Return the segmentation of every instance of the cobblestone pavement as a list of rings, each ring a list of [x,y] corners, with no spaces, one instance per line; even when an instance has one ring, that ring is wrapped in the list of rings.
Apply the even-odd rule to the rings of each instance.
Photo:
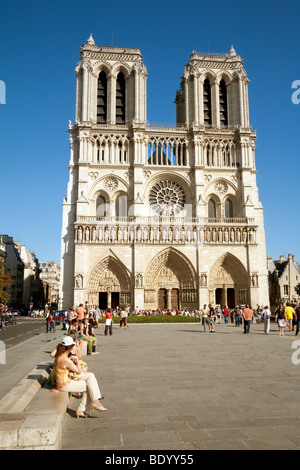
[[[299,393],[300,353],[300,338],[295,337],[293,332],[286,332],[284,337],[278,336],[277,324],[272,324],[269,335],[264,334],[263,324],[252,324],[250,334],[243,334],[243,327],[222,324],[216,325],[216,333],[204,332],[200,323],[194,324],[131,325],[128,330],[120,330],[115,324],[112,336],[104,336],[103,329],[97,330],[99,355],[88,357],[89,370],[94,372],[99,382],[107,412],[92,412],[89,419],[74,419],[78,400],[73,398],[63,423],[62,449],[94,449],[111,451],[154,450],[177,450],[226,449],[231,450],[290,449],[300,449],[300,397]]]

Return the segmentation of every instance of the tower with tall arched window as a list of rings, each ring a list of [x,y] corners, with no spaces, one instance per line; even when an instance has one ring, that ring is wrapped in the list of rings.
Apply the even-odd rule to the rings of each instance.
[[[190,57],[176,95],[176,124],[171,127],[152,126],[147,122],[146,89],[147,72],[139,49],[97,46],[91,36],[81,48],[80,59],[76,67],[76,94],[75,121],[69,124],[70,154],[68,190],[63,206],[60,307],[64,308],[86,302],[92,307],[113,308],[128,306],[132,309],[197,309],[208,303],[232,306],[249,302],[254,306],[268,302],[268,288],[263,213],[256,182],[255,153],[256,135],[249,123],[248,80],[241,58],[231,46],[230,52],[222,55],[193,53]]]

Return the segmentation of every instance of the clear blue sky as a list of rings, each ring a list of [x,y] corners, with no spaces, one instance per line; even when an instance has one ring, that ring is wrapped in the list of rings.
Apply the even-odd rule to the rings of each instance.
[[[175,123],[175,94],[192,51],[227,53],[233,43],[237,53],[242,56],[249,79],[250,121],[257,134],[256,164],[259,193],[264,208],[267,254],[275,259],[292,252],[300,263],[299,233],[300,106],[292,103],[292,82],[300,79],[300,0],[207,1],[177,0],[0,0],[0,79],[6,83],[6,105],[0,104],[0,142],[1,206],[0,233],[8,234],[34,252],[40,261],[53,260],[60,264],[60,239],[62,220],[62,201],[67,188],[69,155],[68,120],[74,121],[75,97],[75,69],[81,47],[92,32],[96,45],[108,45],[140,48],[148,73],[147,88],[148,122]]]

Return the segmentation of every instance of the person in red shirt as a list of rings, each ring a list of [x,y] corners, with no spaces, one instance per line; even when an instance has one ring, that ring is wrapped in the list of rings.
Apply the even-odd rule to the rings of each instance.
[[[249,305],[246,305],[246,309],[245,307],[242,314],[243,315],[244,321],[244,334],[248,334],[250,331],[250,324],[253,318],[253,313],[252,309],[249,308]]]
[[[105,335],[108,335],[108,331],[111,336],[113,334],[112,330],[113,316],[112,312],[108,309],[106,312],[105,329]]]
[[[223,311],[225,325],[226,324],[228,323],[229,311],[229,310],[227,306],[226,305]]]

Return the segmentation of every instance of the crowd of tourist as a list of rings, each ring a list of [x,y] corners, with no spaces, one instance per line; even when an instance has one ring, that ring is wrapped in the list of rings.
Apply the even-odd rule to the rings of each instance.
[[[286,303],[288,305],[278,304],[272,313],[268,306],[252,308],[248,305],[232,308],[208,305],[204,305],[202,309],[194,310],[189,309],[173,310],[168,309],[144,310],[137,309],[131,313],[126,308],[111,310],[89,309],[88,305],[79,305],[76,309],[72,307],[66,312],[63,325],[66,332],[62,340],[50,354],[54,359],[54,365],[52,375],[52,392],[68,391],[81,400],[76,413],[77,418],[85,418],[89,416],[86,410],[107,411],[100,402],[103,398],[101,394],[99,385],[94,374],[88,370],[88,365],[82,359],[82,350],[83,342],[87,341],[87,355],[96,355],[97,338],[93,329],[100,328],[103,317],[105,318],[104,335],[112,334],[112,322],[117,319],[120,328],[128,328],[127,318],[129,313],[133,315],[146,316],[165,315],[170,316],[188,316],[193,317],[201,323],[205,332],[215,333],[217,325],[221,323],[228,324],[234,324],[238,329],[242,324],[244,328],[244,334],[249,334],[251,323],[264,323],[264,333],[269,334],[271,315],[278,324],[279,334],[283,337],[285,328],[293,332],[296,325],[295,335],[298,335],[300,328],[300,307]],[[50,312],[46,319],[46,324],[51,318]]]

